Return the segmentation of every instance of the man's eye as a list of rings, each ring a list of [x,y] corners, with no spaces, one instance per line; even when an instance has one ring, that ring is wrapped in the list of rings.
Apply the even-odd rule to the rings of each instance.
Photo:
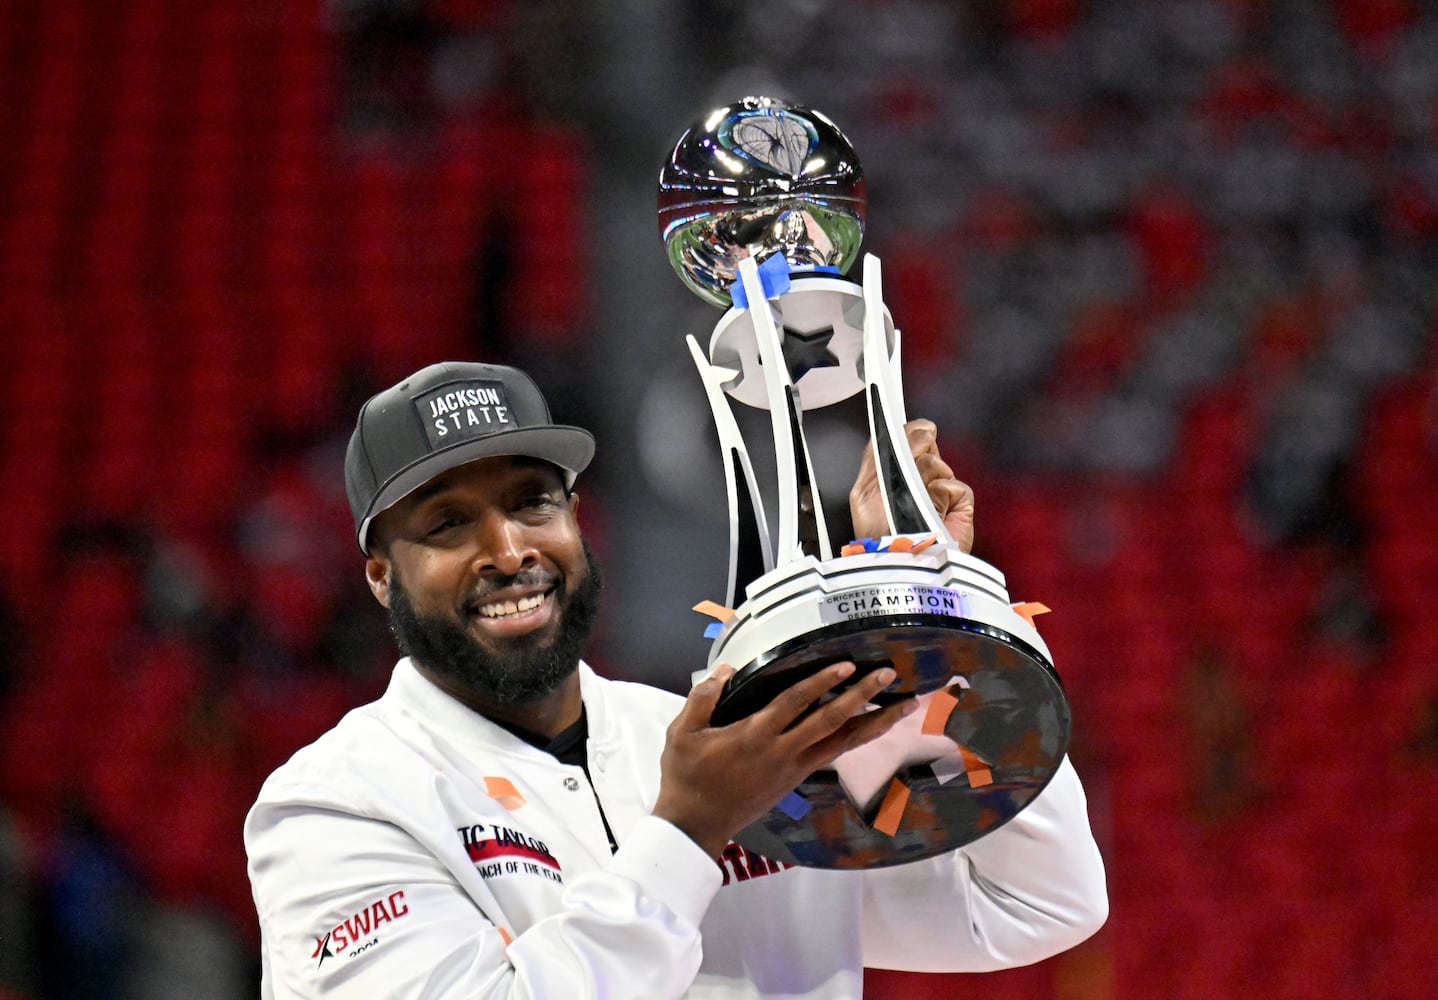
[[[433,537],[438,536],[457,528],[464,523],[462,519],[457,516],[448,516],[434,523],[426,532],[426,537]]]
[[[545,511],[555,509],[559,504],[559,498],[551,493],[540,493],[524,497],[518,504],[519,509],[534,511]]]

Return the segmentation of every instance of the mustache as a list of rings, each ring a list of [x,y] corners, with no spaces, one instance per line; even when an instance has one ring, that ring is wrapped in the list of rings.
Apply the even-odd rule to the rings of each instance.
[[[465,600],[463,607],[466,612],[472,611],[497,593],[510,588],[538,588],[547,589],[557,586],[561,579],[560,574],[538,567],[532,567],[511,575],[501,575],[488,577],[481,581]]]

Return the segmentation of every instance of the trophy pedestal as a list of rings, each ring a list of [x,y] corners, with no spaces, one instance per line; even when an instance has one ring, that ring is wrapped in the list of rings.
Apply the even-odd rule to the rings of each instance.
[[[1010,604],[1003,577],[995,568],[950,546],[933,546],[922,551],[879,551],[820,561],[811,557],[783,565],[749,585],[746,599],[722,629],[711,652],[710,666],[726,661],[737,668],[713,714],[714,725],[725,725],[760,710],[788,686],[837,661],[852,660],[858,668],[854,678],[888,665],[899,675],[879,701],[918,696],[922,708],[884,738],[841,756],[832,770],[818,771],[735,841],[772,859],[810,868],[872,868],[918,860],[964,845],[996,829],[1022,809],[1053,777],[1067,748],[1071,723],[1068,705],[1047,648],[1030,621]]]

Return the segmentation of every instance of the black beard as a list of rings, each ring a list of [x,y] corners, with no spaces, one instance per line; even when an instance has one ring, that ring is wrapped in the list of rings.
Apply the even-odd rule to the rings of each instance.
[[[492,647],[481,644],[459,623],[449,618],[417,614],[396,572],[391,571],[389,611],[391,627],[402,652],[435,673],[449,679],[478,698],[498,704],[524,704],[538,701],[555,690],[577,667],[584,646],[595,624],[602,585],[599,567],[586,543],[584,549],[588,572],[569,596],[562,592],[567,581],[561,579],[554,592],[559,629],[547,643],[526,639],[507,641]],[[496,580],[495,588],[512,585],[507,580]]]

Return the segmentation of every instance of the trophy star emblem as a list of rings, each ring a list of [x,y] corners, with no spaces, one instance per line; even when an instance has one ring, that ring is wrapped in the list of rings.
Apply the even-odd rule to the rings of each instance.
[[[803,123],[790,117],[764,114],[744,117],[732,125],[731,138],[735,146],[752,159],[778,172],[799,178],[811,148],[811,135]]]
[[[781,348],[792,382],[796,385],[804,375],[815,368],[834,368],[840,366],[840,360],[829,348],[835,332],[832,326],[802,333],[784,326]]]

